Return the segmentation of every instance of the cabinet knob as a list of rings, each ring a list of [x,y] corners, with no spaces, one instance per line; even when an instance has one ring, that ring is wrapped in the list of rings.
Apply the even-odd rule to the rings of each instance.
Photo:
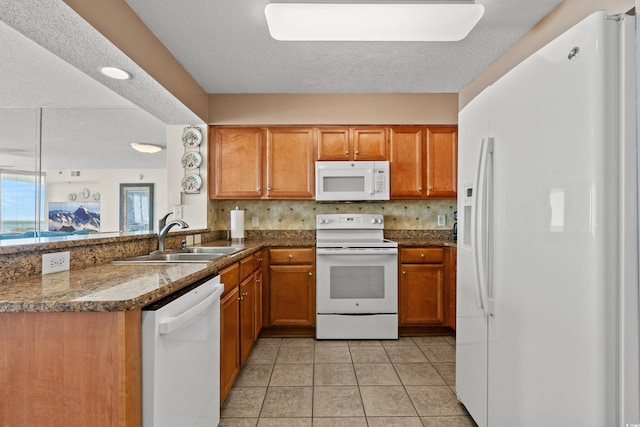
[[[349,150],[345,150],[344,154],[347,155],[349,155]]]
[[[263,258],[259,258],[258,261],[261,263],[263,260]]]
[[[248,296],[248,292],[244,292],[242,295],[244,296],[242,297],[247,296]]]
[[[267,191],[271,191],[271,187],[267,187]]]
[[[422,190],[422,187],[418,187],[418,191],[422,192],[423,188]]]
[[[430,185],[428,188],[429,191],[432,191],[433,189],[432,185],[431,187]]]
[[[258,192],[262,191],[261,190],[261,187],[257,187],[256,190]]]
[[[243,299],[243,297],[238,297],[237,299],[240,301],[244,300]]]
[[[356,150],[355,153],[357,156],[359,154],[359,150]]]
[[[311,276],[312,276],[312,272],[308,272],[308,275]]]
[[[256,279],[256,283],[261,283],[261,280],[260,279]]]
[[[422,257],[420,258],[425,258],[425,254],[423,253],[422,252],[420,256]]]
[[[405,275],[408,273],[405,271],[403,271],[402,274]]]
[[[288,256],[289,259],[292,259],[293,257],[292,253],[291,255],[290,253]]]

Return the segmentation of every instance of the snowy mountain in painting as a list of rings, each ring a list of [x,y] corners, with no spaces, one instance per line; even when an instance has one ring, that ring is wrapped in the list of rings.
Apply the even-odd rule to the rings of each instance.
[[[70,232],[82,230],[86,230],[99,231],[100,227],[100,213],[93,212],[81,205],[76,210],[72,212],[64,210],[49,210],[49,231],[61,231]]]

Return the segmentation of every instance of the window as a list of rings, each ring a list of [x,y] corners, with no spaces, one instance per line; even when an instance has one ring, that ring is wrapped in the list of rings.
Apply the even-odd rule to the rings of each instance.
[[[0,170],[0,238],[17,238],[22,237],[27,233],[32,233],[27,237],[33,237],[33,232],[41,231],[45,225],[43,208],[44,204],[44,175],[38,192],[38,174],[34,172],[20,172]],[[40,204],[36,202],[40,197]]]

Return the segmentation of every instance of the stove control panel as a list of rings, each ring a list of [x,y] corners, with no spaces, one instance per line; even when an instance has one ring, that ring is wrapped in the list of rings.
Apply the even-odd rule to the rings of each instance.
[[[384,226],[384,217],[380,214],[321,214],[317,216],[316,223],[318,229],[382,229]]]

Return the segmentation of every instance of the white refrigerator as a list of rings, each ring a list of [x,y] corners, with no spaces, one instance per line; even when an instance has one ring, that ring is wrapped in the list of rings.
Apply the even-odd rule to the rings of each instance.
[[[522,62],[466,105],[459,114],[459,151],[456,394],[480,427],[550,427],[557,426],[608,427],[640,424],[638,330],[638,220],[635,85],[635,16],[607,17],[605,11],[594,13]]]

